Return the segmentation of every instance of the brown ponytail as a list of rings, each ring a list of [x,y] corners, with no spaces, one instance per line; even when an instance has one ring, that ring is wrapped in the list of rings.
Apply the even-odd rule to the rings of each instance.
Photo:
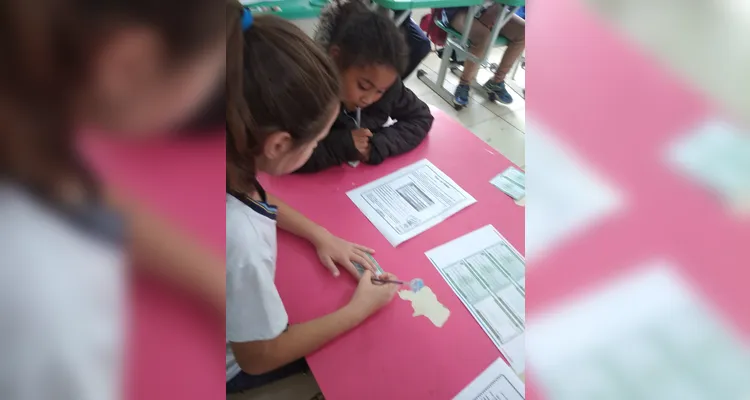
[[[227,8],[227,75],[226,79],[227,109],[227,163],[243,172],[242,185],[255,182],[255,161],[267,137],[274,132],[288,132],[299,145],[307,143],[315,138],[325,127],[328,117],[339,104],[339,81],[335,67],[325,52],[294,24],[273,16],[256,16],[251,27],[244,32],[240,26],[243,9],[236,0],[229,0]]]
[[[114,26],[132,24],[151,28],[161,35],[171,60],[178,62],[188,59],[216,40],[222,34],[225,21],[220,4],[213,0],[5,0],[0,3],[0,115],[0,179],[10,179],[50,197],[58,196],[61,182],[80,184],[91,189],[94,181],[76,151],[72,105],[88,76],[91,57],[100,50]]]

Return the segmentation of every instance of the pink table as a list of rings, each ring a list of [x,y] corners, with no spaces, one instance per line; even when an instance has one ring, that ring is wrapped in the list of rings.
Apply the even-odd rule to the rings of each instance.
[[[560,0],[541,4],[532,10],[534,21],[527,40],[534,45],[529,61],[532,68],[529,93],[531,117],[542,122],[564,142],[578,153],[603,176],[624,192],[627,202],[625,212],[593,227],[528,267],[527,315],[530,320],[565,298],[583,292],[596,283],[605,282],[642,262],[655,258],[672,260],[710,303],[722,310],[741,331],[750,333],[750,314],[746,310],[750,295],[746,288],[748,273],[739,261],[750,259],[750,225],[730,217],[713,196],[675,173],[664,160],[664,147],[667,142],[685,134],[687,130],[711,115],[721,116],[698,94],[613,32],[579,0]],[[544,398],[535,387],[531,364],[527,399],[536,400]]]
[[[397,399],[448,399],[453,397],[501,354],[425,256],[423,252],[491,223],[519,250],[524,250],[524,209],[488,182],[511,163],[441,111],[434,108],[435,122],[427,140],[418,148],[408,154],[391,159],[376,167],[361,165],[355,169],[344,166],[311,176],[262,177],[265,188],[339,236],[372,247],[377,251],[376,258],[384,269],[404,279],[422,278],[452,314],[443,328],[437,328],[424,317],[413,317],[410,303],[399,298],[355,330],[341,337],[307,358],[309,364],[327,399],[336,400]],[[422,234],[394,248],[386,240],[346,196],[346,192],[424,158],[428,159],[476,198],[477,202]],[[279,236],[279,256],[276,282],[292,323],[303,322],[331,312],[347,303],[355,286],[355,280],[346,274],[334,279],[318,261],[314,249],[305,242],[287,234]]]
[[[131,311],[127,351],[126,398],[142,400],[183,399],[212,399],[225,392],[224,353],[224,321],[213,312],[202,308],[183,294],[174,291],[162,284],[136,274],[130,302]],[[191,139],[144,145],[107,142],[99,139],[86,142],[85,150],[105,180],[137,197],[220,254],[224,253],[225,220],[224,216],[225,168],[225,151],[224,138],[220,136],[208,139]]]

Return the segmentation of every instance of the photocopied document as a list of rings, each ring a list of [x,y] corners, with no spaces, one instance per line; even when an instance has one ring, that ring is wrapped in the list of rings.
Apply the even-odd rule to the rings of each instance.
[[[498,358],[486,369],[470,384],[457,395],[453,400],[525,400],[525,384],[514,373],[502,358]]]
[[[526,190],[527,203],[525,256],[532,260],[540,258],[563,243],[595,226],[599,226],[626,207],[625,200],[620,190],[577,154],[563,141],[540,124],[530,120],[529,129],[534,134],[526,136],[526,146],[534,149],[526,160],[526,164],[534,166],[526,172],[526,177],[536,183]]]
[[[525,371],[525,259],[491,224],[479,229],[429,251],[424,253],[430,260],[507,360],[518,376]]]
[[[730,123],[715,119],[710,119],[698,125],[669,145],[667,152],[667,156],[670,163],[678,172],[693,180],[696,184],[716,193],[729,208],[743,211],[750,202],[750,133],[746,132]]]
[[[506,169],[503,173],[499,174],[489,182],[511,197],[512,199],[517,201],[522,199],[525,195],[525,173],[512,166]]]
[[[425,231],[466,207],[477,201],[428,160],[424,159],[384,177],[348,192],[348,196],[393,246],[397,245]]]
[[[624,272],[542,312],[531,323],[528,338],[528,355],[537,386],[544,398],[564,400],[596,399],[685,400],[750,399],[750,350],[740,332],[736,330],[724,314],[714,307],[682,272],[682,268],[675,261],[661,258],[646,261],[630,267]]]

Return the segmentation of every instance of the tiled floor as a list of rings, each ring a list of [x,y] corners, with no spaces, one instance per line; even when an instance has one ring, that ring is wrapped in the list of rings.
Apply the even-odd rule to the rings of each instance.
[[[478,93],[472,92],[469,106],[460,111],[456,111],[453,106],[445,101],[428,87],[414,74],[405,81],[407,86],[425,102],[438,108],[455,118],[470,130],[497,150],[512,162],[520,166],[525,165],[524,150],[525,124],[525,99],[511,90],[514,100],[509,106],[490,101]],[[436,54],[432,53],[426,58],[421,67],[430,79],[435,80],[440,61]],[[459,81],[459,77],[450,72],[446,76],[446,81],[444,87],[452,93]],[[487,70],[481,70],[478,77],[478,82],[483,83],[491,77],[492,73]],[[525,70],[519,68],[516,78],[520,85],[524,86]],[[496,49],[489,60],[499,61],[502,55],[503,49]]]

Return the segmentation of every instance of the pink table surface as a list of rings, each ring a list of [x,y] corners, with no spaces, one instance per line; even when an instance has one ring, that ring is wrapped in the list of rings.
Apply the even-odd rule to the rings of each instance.
[[[215,314],[161,283],[135,274],[130,297],[129,337],[127,342],[126,399],[213,399],[225,392],[224,351],[224,321]],[[207,139],[189,139],[150,144],[134,143],[116,143],[99,139],[87,140],[84,149],[101,176],[108,184],[126,191],[220,254],[224,254],[225,238],[225,145],[222,135]]]
[[[744,333],[750,332],[750,314],[746,310],[750,295],[745,286],[750,274],[737,261],[750,259],[750,225],[730,216],[717,199],[699,186],[676,174],[665,160],[665,145],[709,117],[721,115],[694,90],[625,40],[578,0],[559,0],[542,4],[532,10],[534,25],[529,31],[529,82],[528,93],[530,118],[540,121],[625,195],[625,211],[619,215],[608,218],[528,266],[527,281],[527,313],[529,321],[569,296],[584,292],[595,283],[606,282],[651,259],[670,259],[709,303],[721,310]],[[534,385],[533,365],[529,365],[527,400],[545,399]]]
[[[425,142],[412,152],[388,160],[379,166],[337,167],[315,175],[296,175],[281,177],[262,177],[266,189],[337,235],[376,249],[375,257],[384,269],[404,279],[422,278],[452,314],[443,328],[437,328],[424,317],[413,317],[411,303],[398,298],[359,327],[306,358],[326,398],[331,400],[370,399],[448,399],[453,397],[501,354],[425,256],[423,252],[491,223],[521,252],[524,248],[524,210],[488,181],[512,164],[447,115],[434,108],[435,122]],[[477,202],[416,237],[394,248],[347,197],[346,192],[424,158],[428,159],[474,197]],[[276,283],[292,323],[302,322],[322,316],[346,304],[357,284],[350,275],[333,278],[319,262],[313,247],[298,238],[282,233],[279,239]]]

